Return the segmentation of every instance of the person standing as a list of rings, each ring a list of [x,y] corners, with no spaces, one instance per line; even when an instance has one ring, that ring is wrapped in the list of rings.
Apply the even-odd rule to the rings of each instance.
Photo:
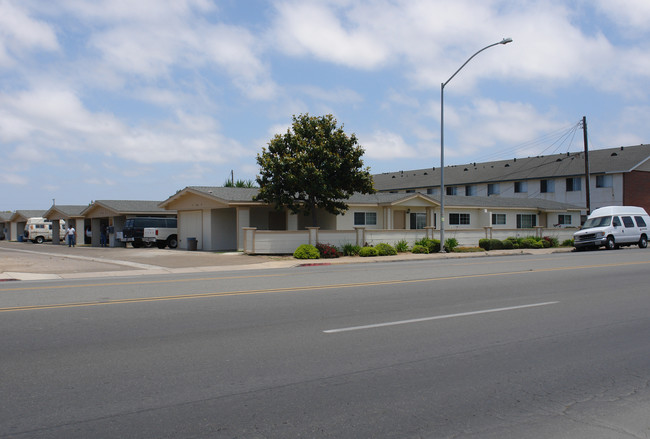
[[[65,237],[67,241],[69,247],[74,247],[76,243],[76,232],[75,228],[71,225],[70,224],[66,230]]]

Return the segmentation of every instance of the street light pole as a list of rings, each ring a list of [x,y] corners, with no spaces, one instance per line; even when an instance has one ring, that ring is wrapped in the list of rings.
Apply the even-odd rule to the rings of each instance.
[[[491,44],[479,50],[466,60],[446,82],[441,83],[441,113],[440,122],[441,126],[440,145],[440,151],[441,157],[440,162],[441,174],[440,197],[440,252],[444,254],[445,250],[444,245],[445,241],[444,236],[445,223],[444,202],[445,193],[444,178],[444,88],[475,56],[487,49],[497,45],[504,45],[514,41],[510,38],[504,38],[504,39],[496,43]]]

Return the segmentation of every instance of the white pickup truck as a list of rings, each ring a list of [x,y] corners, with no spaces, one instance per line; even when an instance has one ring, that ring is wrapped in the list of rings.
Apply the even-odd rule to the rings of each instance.
[[[161,249],[165,248],[167,246],[172,249],[176,248],[178,244],[177,235],[177,228],[148,227],[145,227],[143,231],[143,236],[142,241],[147,245],[155,245]]]

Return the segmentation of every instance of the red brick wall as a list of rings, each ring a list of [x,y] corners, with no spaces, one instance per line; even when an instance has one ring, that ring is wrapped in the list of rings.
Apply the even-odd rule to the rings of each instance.
[[[632,171],[632,172],[624,174],[623,195],[623,204],[625,205],[642,207],[650,213],[650,172],[638,171]]]

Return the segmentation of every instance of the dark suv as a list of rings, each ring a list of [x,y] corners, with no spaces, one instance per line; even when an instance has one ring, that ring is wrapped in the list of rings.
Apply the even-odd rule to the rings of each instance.
[[[122,242],[130,242],[134,248],[137,248],[145,246],[151,246],[151,243],[143,241],[144,229],[147,228],[158,228],[177,229],[177,218],[149,217],[134,217],[126,220],[123,230]]]

